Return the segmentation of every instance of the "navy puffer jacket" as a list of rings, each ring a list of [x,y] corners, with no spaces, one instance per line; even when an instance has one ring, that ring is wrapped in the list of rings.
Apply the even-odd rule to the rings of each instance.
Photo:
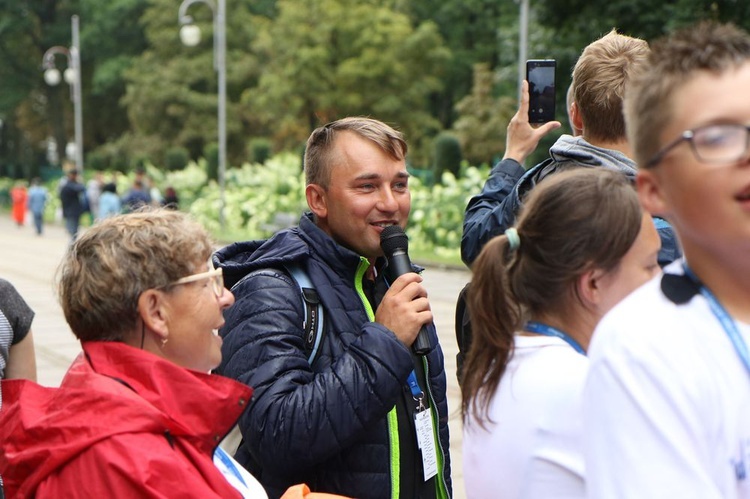
[[[470,267],[488,241],[514,225],[524,197],[540,182],[548,176],[571,168],[586,167],[605,168],[621,172],[634,182],[637,172],[636,163],[621,152],[594,146],[581,137],[562,135],[550,149],[550,158],[526,171],[513,159],[504,159],[494,166],[481,192],[470,199],[465,212],[461,248],[462,261]],[[654,216],[655,225],[661,241],[661,248],[658,255],[659,265],[663,267],[681,256],[681,250],[674,230],[664,219]]]
[[[259,479],[271,497],[279,497],[289,485],[305,482],[315,491],[337,493],[360,498],[389,498],[397,481],[392,481],[391,457],[397,449],[391,448],[389,434],[397,437],[395,412],[389,417],[413,367],[412,355],[390,330],[370,320],[366,306],[355,289],[355,282],[359,288],[368,261],[339,245],[317,227],[308,213],[300,220],[300,226],[280,232],[267,241],[236,243],[218,251],[213,258],[223,269],[227,287],[235,286],[236,303],[225,312],[226,323],[220,332],[223,339],[223,361],[217,372],[251,385],[255,390],[251,407],[239,422],[244,441],[235,457]],[[323,307],[326,328],[318,355],[310,367],[304,351],[303,310],[301,292],[282,267],[287,262],[301,262],[320,297]],[[428,329],[435,348],[425,357],[432,405],[436,409],[441,448],[439,480],[451,494],[448,419],[443,355],[433,326]]]

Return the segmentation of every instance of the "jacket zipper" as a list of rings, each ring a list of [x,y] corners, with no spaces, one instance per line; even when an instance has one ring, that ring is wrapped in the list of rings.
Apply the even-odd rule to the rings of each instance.
[[[444,464],[445,454],[441,442],[439,431],[439,422],[437,414],[437,407],[434,400],[430,386],[429,367],[426,356],[422,357],[425,371],[425,383],[430,403],[430,408],[433,425],[435,429],[434,437],[440,453],[437,457],[438,459],[438,478],[437,495],[438,499],[449,499],[450,497],[444,475]]]
[[[398,436],[398,420],[397,418],[396,405],[389,412],[387,417],[389,444],[390,464],[391,499],[399,499],[400,487],[400,450]],[[358,295],[364,307],[369,320],[374,322],[374,313],[370,304],[363,291],[362,282],[365,273],[370,266],[369,261],[365,258],[360,256],[360,261],[357,268],[354,285]]]

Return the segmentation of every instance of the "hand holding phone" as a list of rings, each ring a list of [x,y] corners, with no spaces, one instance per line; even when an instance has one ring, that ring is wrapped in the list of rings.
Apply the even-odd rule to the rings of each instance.
[[[555,77],[556,61],[553,59],[534,59],[526,61],[526,76],[529,86],[529,123],[536,124],[544,123],[555,120]]]

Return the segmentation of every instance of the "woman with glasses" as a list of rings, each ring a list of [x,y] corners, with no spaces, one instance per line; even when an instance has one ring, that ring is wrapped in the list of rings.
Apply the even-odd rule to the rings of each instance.
[[[72,246],[59,268],[59,297],[67,321],[84,349],[70,368],[59,388],[46,388],[27,381],[3,381],[2,388],[4,406],[0,418],[0,440],[3,444],[0,466],[8,497],[262,497],[267,497],[261,485],[227,455],[215,449],[248,406],[253,390],[238,382],[208,373],[221,362],[221,340],[215,332],[224,324],[223,310],[234,303],[233,294],[224,288],[221,269],[214,270],[208,262],[213,246],[205,230],[185,215],[168,209],[106,218],[86,231]]]

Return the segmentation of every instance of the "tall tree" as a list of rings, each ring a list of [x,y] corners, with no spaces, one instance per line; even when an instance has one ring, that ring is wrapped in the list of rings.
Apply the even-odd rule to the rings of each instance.
[[[453,128],[460,139],[464,156],[472,165],[489,164],[501,155],[505,147],[505,130],[515,111],[516,100],[511,97],[493,97],[493,90],[494,85],[493,76],[488,64],[476,64],[474,70],[474,80],[472,92],[457,103],[456,108],[459,117],[455,122]]]
[[[666,0],[659,2],[648,0],[596,0],[533,0],[535,7],[546,24],[555,30],[561,43],[582,47],[614,28],[623,33],[650,40],[684,26],[706,19],[712,19],[723,22],[731,22],[750,29],[750,2],[734,0]]]
[[[476,63],[486,64],[491,70],[495,70],[501,63],[501,52],[500,37],[510,20],[517,21],[517,6],[512,2],[499,2],[495,0],[447,0],[439,2],[432,0],[409,0],[406,9],[415,22],[419,23],[430,20],[436,23],[443,38],[452,55],[444,74],[444,88],[432,96],[433,112],[444,128],[450,128],[456,117],[454,104],[471,91],[473,68]]]
[[[123,102],[127,107],[132,133],[124,139],[126,149],[133,154],[145,154],[157,162],[169,145],[187,146],[194,158],[201,155],[206,144],[216,141],[217,119],[217,75],[214,69],[212,12],[204,4],[193,4],[189,12],[202,30],[202,39],[198,47],[185,47],[180,43],[177,6],[170,0],[150,0],[150,5],[141,19],[149,45],[126,72],[127,90]],[[239,93],[258,79],[258,67],[249,49],[258,23],[251,14],[247,2],[228,0],[227,5],[227,124],[229,160],[237,163],[243,153],[248,132],[238,110]]]
[[[60,0],[50,0],[43,2],[18,2],[11,0],[3,0],[0,5],[0,79],[3,83],[3,90],[0,94],[0,117],[3,121],[3,140],[0,144],[0,155],[7,163],[34,162],[38,168],[38,160],[29,151],[34,149],[43,150],[47,137],[55,137],[58,151],[63,152],[72,130],[72,113],[66,84],[53,87],[45,86],[41,69],[42,56],[47,49],[55,45],[70,46],[70,16],[77,6],[75,2]]]
[[[442,87],[443,68],[450,56],[433,22],[424,22],[413,28],[407,16],[377,2],[356,0],[313,0],[306,2],[280,0],[277,4],[279,15],[263,29],[253,47],[261,59],[264,70],[257,87],[248,89],[243,100],[248,106],[248,111],[273,130],[273,138],[279,147],[299,147],[314,127],[331,120],[349,115],[369,115],[394,124],[405,132],[414,152],[412,159],[425,161],[426,139],[440,128],[439,122],[428,111],[428,96]]]

